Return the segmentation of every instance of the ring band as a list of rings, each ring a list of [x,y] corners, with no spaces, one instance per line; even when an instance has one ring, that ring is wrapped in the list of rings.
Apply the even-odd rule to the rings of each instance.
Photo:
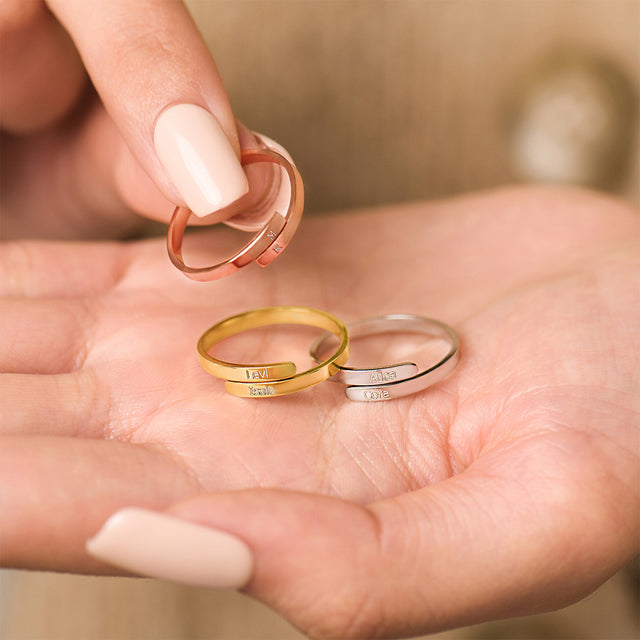
[[[173,213],[169,226],[167,238],[167,249],[171,262],[189,278],[199,281],[208,281],[226,277],[255,261],[262,268],[266,267],[284,251],[295,234],[302,215],[304,200],[304,190],[301,177],[295,166],[278,151],[269,148],[244,150],[241,155],[241,166],[261,162],[271,162],[279,165],[285,170],[290,182],[290,198],[287,210],[284,214],[276,211],[260,231],[254,235],[250,241],[236,253],[227,259],[208,267],[191,267],[186,265],[182,256],[182,244],[187,223],[192,213],[190,209],[178,206]]]
[[[348,328],[351,339],[391,331],[401,331],[422,333],[434,338],[444,338],[450,345],[448,352],[435,364],[420,372],[415,363],[406,362],[374,368],[353,368],[340,365],[338,371],[330,380],[348,385],[345,391],[347,398],[354,401],[377,401],[388,400],[416,393],[442,380],[454,370],[460,359],[458,336],[452,328],[439,321],[410,314],[390,314],[383,316],[366,319],[350,324]],[[312,346],[310,355],[318,362],[322,353],[327,349],[331,335],[325,333]]]
[[[214,325],[202,334],[197,345],[200,364],[208,373],[226,380],[225,388],[230,394],[241,397],[270,397],[288,394],[307,388],[329,378],[346,362],[349,355],[349,338],[346,326],[331,314],[312,308],[292,306],[274,306],[248,311],[228,318]],[[338,337],[339,344],[334,353],[311,369],[298,373],[294,362],[284,362],[264,364],[242,364],[225,361],[213,357],[209,352],[214,345],[226,338],[246,330],[271,324],[301,324],[320,328]]]

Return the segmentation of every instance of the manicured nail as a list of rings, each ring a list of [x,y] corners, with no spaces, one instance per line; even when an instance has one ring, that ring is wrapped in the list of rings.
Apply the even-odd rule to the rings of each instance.
[[[140,575],[168,580],[194,586],[235,589],[243,587],[250,579],[253,563],[252,553],[245,543],[230,534],[154,512],[137,508],[124,508],[110,517],[99,532],[87,542],[87,549],[90,554],[106,562]]]
[[[248,192],[249,186],[246,176],[232,147],[217,119],[208,111],[194,104],[179,104],[166,109],[157,120],[154,133],[154,143],[158,156],[174,185],[192,211],[200,217],[227,206]]]

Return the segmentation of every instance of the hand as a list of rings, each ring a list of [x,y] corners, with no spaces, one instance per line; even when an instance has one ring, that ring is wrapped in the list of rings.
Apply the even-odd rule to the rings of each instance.
[[[133,211],[166,223],[176,204],[187,204],[201,216],[216,210],[205,222],[216,222],[260,204],[273,178],[273,167],[255,166],[245,175],[238,160],[241,147],[259,146],[254,136],[242,126],[237,127],[223,84],[209,51],[183,4],[177,1],[81,0],[3,0],[0,10],[0,32],[2,36],[0,118],[2,130],[2,237],[103,238],[107,235],[120,237],[139,232],[146,222]],[[190,154],[181,155],[176,139],[189,142]],[[192,170],[194,154],[200,169]]]
[[[249,268],[226,280],[205,284],[190,282],[169,265],[162,242],[82,245],[25,243],[4,246],[1,263],[3,292],[0,479],[3,520],[0,542],[4,565],[90,572],[113,571],[86,554],[83,546],[113,512],[130,504],[233,534],[250,548],[255,568],[246,589],[312,636],[353,637],[411,634],[559,607],[585,596],[638,551],[638,453],[640,342],[640,220],[636,211],[609,199],[580,192],[510,190],[446,202],[307,219],[286,254],[265,271]],[[203,329],[233,313],[271,304],[303,304],[324,309],[347,321],[388,312],[412,312],[442,319],[458,329],[462,346],[462,362],[449,379],[422,393],[386,403],[349,403],[340,386],[328,382],[292,396],[254,401],[225,395],[223,382],[207,375],[196,362],[195,343]],[[203,251],[224,245],[227,232],[198,235]],[[308,346],[308,334],[290,333],[290,349],[302,354]]]

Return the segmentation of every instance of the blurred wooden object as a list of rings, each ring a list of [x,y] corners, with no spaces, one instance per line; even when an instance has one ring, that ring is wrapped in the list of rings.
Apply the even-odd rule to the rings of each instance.
[[[512,182],[503,129],[503,110],[514,85],[529,66],[557,46],[581,48],[607,57],[637,85],[640,77],[640,3],[636,0],[358,0],[190,0],[190,6],[213,51],[240,120],[284,144],[297,161],[305,179],[308,212],[443,196]],[[130,639],[291,639],[303,637],[270,610],[237,594],[217,593],[142,580],[106,579],[13,572],[4,574],[0,595],[4,617],[0,636],[6,640],[39,639],[125,640]],[[636,597],[620,574],[593,597],[561,612],[441,634],[437,638],[537,638],[624,639],[638,636]],[[638,146],[618,193],[640,205]]]

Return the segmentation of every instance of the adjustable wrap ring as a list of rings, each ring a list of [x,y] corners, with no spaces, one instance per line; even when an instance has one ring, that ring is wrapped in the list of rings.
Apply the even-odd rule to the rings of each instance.
[[[352,401],[383,401],[416,393],[442,380],[454,370],[460,360],[459,341],[458,336],[452,328],[437,320],[409,314],[390,314],[358,321],[348,326],[351,339],[377,334],[392,332],[407,332],[424,334],[430,338],[443,339],[449,344],[449,350],[437,362],[420,372],[414,362],[405,362],[372,368],[352,368],[340,364],[339,370],[330,380],[348,385],[344,394]],[[312,345],[310,353],[314,360],[319,362],[329,347],[333,338],[330,334],[324,334]]]
[[[247,244],[229,258],[210,266],[202,267],[186,266],[182,256],[182,244],[187,223],[191,215],[191,210],[185,207],[176,207],[168,227],[167,248],[171,262],[189,278],[199,281],[208,281],[226,277],[253,262],[263,268],[267,266],[285,250],[296,232],[302,215],[304,203],[304,190],[301,177],[294,164],[278,151],[270,148],[242,150],[241,161],[242,166],[262,162],[270,162],[280,165],[290,180],[290,198],[287,210],[283,213],[275,211],[260,231],[255,234]]]
[[[332,315],[316,309],[294,306],[276,306],[257,309],[232,316],[214,325],[204,332],[198,341],[197,348],[200,363],[207,372],[215,376],[226,380],[225,388],[230,394],[241,397],[271,397],[295,392],[309,387],[325,380],[335,373],[347,361],[349,354],[349,336],[345,325]],[[324,330],[337,337],[338,345],[328,357],[317,361],[319,365],[298,374],[294,362],[284,362],[261,364],[241,364],[220,360],[209,353],[215,344],[228,337],[250,329],[274,324],[298,324],[316,327]]]

